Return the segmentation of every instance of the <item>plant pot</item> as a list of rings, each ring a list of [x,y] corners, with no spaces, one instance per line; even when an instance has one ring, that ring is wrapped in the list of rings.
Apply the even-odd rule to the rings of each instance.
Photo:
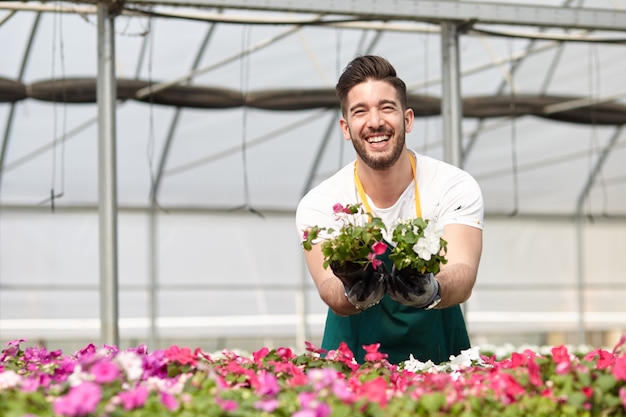
[[[387,283],[387,291],[390,297],[401,304],[418,307],[430,304],[437,293],[437,283],[432,273],[423,274],[414,269],[406,268],[398,270],[394,266],[392,273]]]
[[[348,261],[342,263],[339,261],[331,261],[330,266],[333,272],[348,288],[352,288],[356,282],[362,280],[364,276],[372,273],[372,267],[370,263],[365,265]]]

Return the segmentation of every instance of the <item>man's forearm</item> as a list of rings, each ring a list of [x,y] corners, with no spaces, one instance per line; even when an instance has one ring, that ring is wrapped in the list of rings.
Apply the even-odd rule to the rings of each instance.
[[[456,305],[466,301],[470,297],[476,278],[476,273],[475,269],[466,264],[458,263],[460,264],[446,265],[435,277],[439,282],[441,290],[441,301],[436,308],[444,308]]]

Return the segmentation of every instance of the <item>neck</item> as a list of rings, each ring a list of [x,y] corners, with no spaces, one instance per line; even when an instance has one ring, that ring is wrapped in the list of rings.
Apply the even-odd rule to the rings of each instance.
[[[399,198],[414,177],[409,158],[409,151],[405,149],[396,163],[390,169],[383,171],[374,170],[363,163],[364,162],[357,157],[357,173],[365,192],[377,207],[384,208],[391,207]]]

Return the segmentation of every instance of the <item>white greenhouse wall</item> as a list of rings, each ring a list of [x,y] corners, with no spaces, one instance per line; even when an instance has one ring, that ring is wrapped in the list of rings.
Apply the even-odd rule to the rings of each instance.
[[[198,340],[216,347],[246,338],[254,338],[270,345],[285,337],[301,348],[304,340],[318,342],[322,331],[325,309],[305,268],[292,213],[264,213],[264,219],[243,209],[225,213],[189,212],[157,212],[155,237],[150,234],[150,218],[146,211],[121,211],[118,218],[120,344],[152,343],[165,340]],[[588,332],[617,332],[626,330],[626,241],[626,221],[602,219],[583,222],[583,291],[579,292],[577,226],[575,220],[488,217],[485,222],[483,257],[474,293],[465,306],[469,329],[475,339],[487,342],[496,335],[501,340],[525,341],[519,336],[551,332],[576,332],[582,319]],[[70,340],[99,342],[99,303],[98,216],[94,211],[58,210],[54,213],[37,210],[3,209],[0,215],[0,344],[18,338],[55,344]],[[151,240],[156,246],[156,339],[151,339],[150,326]],[[577,313],[581,304],[585,313],[583,318]],[[306,327],[301,313],[307,311]]]

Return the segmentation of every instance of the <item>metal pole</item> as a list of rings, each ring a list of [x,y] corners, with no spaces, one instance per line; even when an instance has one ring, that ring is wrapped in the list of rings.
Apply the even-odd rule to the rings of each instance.
[[[453,23],[445,22],[441,24],[442,74],[442,109],[441,109],[443,125],[444,157],[445,161],[459,167],[462,166],[461,128],[462,112],[462,107],[460,81],[459,75],[460,69],[458,46],[459,42],[458,35],[458,27]]]
[[[99,1],[97,5],[98,15],[98,66],[97,89],[98,117],[99,216],[100,301],[101,343],[119,346],[118,315],[118,274],[117,251],[117,210],[116,167],[116,138],[115,133],[116,87],[114,37],[114,17],[111,13],[108,1]]]

